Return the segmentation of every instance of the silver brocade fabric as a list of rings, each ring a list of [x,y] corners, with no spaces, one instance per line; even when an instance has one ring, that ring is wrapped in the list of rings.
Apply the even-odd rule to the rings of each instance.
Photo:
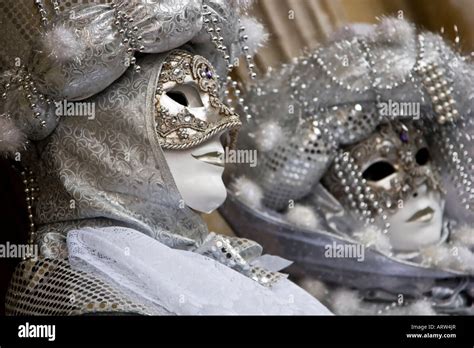
[[[15,59],[28,66],[38,83],[39,91],[52,97],[79,100],[89,97],[106,87],[128,69],[127,59],[131,59],[131,55],[126,51],[130,46],[121,42],[125,39],[119,32],[120,26],[115,25],[116,12],[110,5],[111,1],[100,1],[82,0],[73,2],[69,1],[61,1],[60,12],[56,14],[48,2],[44,2],[48,23],[46,27],[41,27],[38,7],[31,1],[3,1],[0,5],[0,22],[2,26],[0,30],[0,43],[2,47],[0,58],[9,67],[17,63]],[[140,44],[146,53],[161,53],[182,45],[190,40],[200,32],[202,27],[202,0],[155,0],[137,3],[115,1],[117,9],[133,18],[133,25],[137,27],[137,35],[141,36]],[[54,26],[70,28],[85,46],[81,48],[82,53],[73,61],[67,60],[62,64],[53,63],[47,51],[45,56],[40,44],[44,31]],[[61,38],[69,45],[74,45],[65,38]]]
[[[198,215],[183,205],[179,194],[165,160],[154,129],[155,121],[154,97],[164,55],[152,55],[141,61],[142,71],[138,74],[131,69],[121,78],[104,92],[84,102],[95,107],[95,119],[78,116],[63,116],[56,129],[49,138],[35,144],[39,157],[37,161],[31,160],[29,164],[37,177],[40,194],[35,209],[35,219],[39,228],[37,237],[44,257],[64,257],[66,233],[71,229],[86,226],[104,226],[117,225],[130,227],[147,234],[172,248],[191,249],[200,243],[207,233],[206,227]]]

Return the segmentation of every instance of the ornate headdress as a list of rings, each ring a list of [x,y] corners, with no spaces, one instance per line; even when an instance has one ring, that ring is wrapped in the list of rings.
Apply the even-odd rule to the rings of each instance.
[[[1,14],[2,27],[0,60],[2,64],[0,80],[0,94],[2,98],[0,107],[2,132],[0,139],[0,152],[11,154],[23,148],[27,140],[41,140],[51,133],[58,123],[55,102],[84,100],[99,93],[116,80],[131,67],[140,72],[140,66],[136,64],[136,55],[142,53],[160,53],[185,45],[187,49],[208,59],[216,70],[221,85],[227,89],[228,73],[244,53],[250,72],[253,76],[252,55],[265,37],[263,27],[255,20],[245,14],[252,1],[200,0],[164,1],[106,1],[102,3],[86,0],[76,3],[41,0],[40,1],[3,3]],[[258,33],[250,38],[245,33],[246,27]]]

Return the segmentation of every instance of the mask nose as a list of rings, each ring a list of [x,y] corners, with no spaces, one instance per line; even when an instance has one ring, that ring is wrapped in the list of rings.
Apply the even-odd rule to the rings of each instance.
[[[209,111],[206,109],[202,107],[194,108],[187,107],[187,110],[195,117],[200,120],[204,121],[208,121],[209,117]]]
[[[419,185],[415,191],[412,195],[415,198],[419,196],[420,195],[427,193],[428,189],[426,183],[422,183],[424,184]]]

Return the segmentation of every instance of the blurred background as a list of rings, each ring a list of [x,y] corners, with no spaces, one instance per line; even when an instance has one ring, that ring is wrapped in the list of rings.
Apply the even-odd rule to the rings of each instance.
[[[305,48],[313,48],[326,39],[335,30],[349,23],[357,22],[376,23],[378,18],[385,16],[395,16],[402,17],[415,23],[420,27],[432,31],[439,32],[443,30],[446,38],[453,41],[456,36],[454,28],[456,25],[461,37],[460,46],[465,53],[472,51],[474,46],[474,0],[256,0],[253,12],[266,27],[270,37],[267,45],[258,55],[255,60],[261,74],[269,67],[277,67],[282,64],[301,54]],[[0,244],[5,244],[7,240],[13,243],[25,243],[28,227],[24,192],[21,182],[7,160],[0,159]],[[0,261],[0,316],[3,312],[4,298],[7,285],[14,267],[19,260],[5,259]],[[217,212],[205,217],[211,231],[227,234],[233,233]],[[248,74],[242,66],[236,73],[238,79],[246,83]],[[74,4],[78,0],[65,0]],[[96,0],[103,3],[108,0]]]
[[[264,71],[270,66],[275,67],[299,55],[305,47],[313,48],[330,36],[333,31],[349,23],[376,23],[378,19],[384,16],[393,16],[402,17],[417,24],[421,28],[436,32],[444,31],[446,38],[454,41],[455,36],[454,25],[458,28],[461,38],[461,47],[466,51],[471,51],[474,46],[474,0],[256,0],[253,12],[262,21],[270,35],[270,40],[266,48],[261,51],[256,60],[259,68]]]

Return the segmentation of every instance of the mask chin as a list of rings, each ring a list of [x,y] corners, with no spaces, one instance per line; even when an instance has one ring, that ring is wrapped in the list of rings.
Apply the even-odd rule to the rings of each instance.
[[[404,202],[403,208],[399,209],[396,213],[389,217],[390,226],[388,234],[390,241],[394,251],[405,252],[413,252],[429,246],[437,244],[441,240],[442,234],[444,203],[440,193],[431,191],[426,193],[417,194]]]
[[[215,137],[209,141],[188,150],[165,150],[164,154],[175,182],[185,204],[192,209],[199,212],[208,214],[215,210],[225,201],[227,194],[226,188],[222,179],[224,168],[222,163],[224,151],[223,147],[219,140],[219,137]]]

